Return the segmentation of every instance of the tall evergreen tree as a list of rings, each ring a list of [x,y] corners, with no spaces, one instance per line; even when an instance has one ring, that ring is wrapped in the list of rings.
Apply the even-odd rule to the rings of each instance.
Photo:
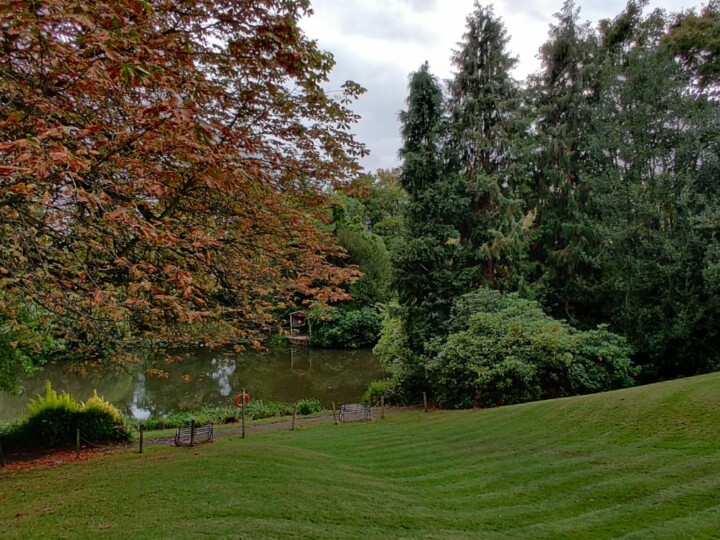
[[[536,294],[546,309],[555,315],[585,324],[596,322],[597,308],[592,287],[598,276],[598,269],[592,261],[597,242],[588,212],[589,182],[599,164],[588,143],[589,134],[593,127],[593,105],[597,99],[599,79],[597,57],[597,41],[588,24],[579,23],[579,11],[572,0],[566,0],[560,12],[556,14],[557,24],[551,25],[548,40],[541,48],[542,71],[532,78],[531,94],[535,108],[536,146],[533,190],[528,202],[537,212],[537,229],[533,243],[532,258],[535,263]]]
[[[453,183],[446,181],[441,151],[444,135],[443,108],[443,95],[437,79],[429,72],[429,67],[426,63],[410,77],[407,111],[401,112],[403,146],[400,152],[403,163],[399,181],[410,197],[406,210],[406,229],[404,243],[395,255],[395,280],[399,301],[404,310],[405,327],[411,348],[420,355],[425,352],[427,343],[442,332],[443,325],[448,316],[453,299],[463,287],[457,280],[457,246],[453,239],[457,238],[457,231],[452,222],[458,207],[464,204],[458,197]]]
[[[473,285],[486,285],[499,288],[517,288],[520,264],[524,250],[520,232],[524,230],[520,202],[512,197],[523,171],[517,165],[520,161],[514,153],[514,144],[524,128],[519,111],[520,102],[518,85],[509,73],[518,61],[505,50],[509,40],[503,21],[495,15],[491,6],[484,7],[476,3],[474,11],[467,17],[467,29],[459,50],[455,52],[452,59],[456,72],[449,85],[450,133],[447,150],[450,171],[459,178],[470,207],[458,209],[457,220],[466,271],[466,280]]]

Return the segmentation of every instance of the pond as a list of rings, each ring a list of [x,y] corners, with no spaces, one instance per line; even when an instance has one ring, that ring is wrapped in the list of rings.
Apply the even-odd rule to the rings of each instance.
[[[49,366],[24,383],[25,389],[21,395],[0,394],[0,422],[8,422],[22,417],[27,411],[26,403],[44,391],[45,381],[49,380],[56,391],[66,391],[79,400],[86,400],[94,390],[130,417],[141,419],[174,411],[194,410],[207,406],[232,406],[234,396],[244,388],[255,399],[288,403],[307,398],[320,399],[327,408],[333,401],[337,404],[358,401],[371,381],[386,376],[382,366],[369,350],[333,350],[294,347],[273,349],[266,353],[236,353],[199,348],[174,357],[172,361],[163,361],[130,366],[127,372],[96,371],[85,375],[69,372],[59,365]]]

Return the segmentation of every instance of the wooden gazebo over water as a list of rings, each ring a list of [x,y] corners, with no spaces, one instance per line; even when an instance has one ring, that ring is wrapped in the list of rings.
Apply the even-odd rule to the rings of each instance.
[[[290,313],[290,333],[288,337],[288,341],[293,344],[308,344],[309,336],[309,327],[306,313],[302,311],[298,311]]]

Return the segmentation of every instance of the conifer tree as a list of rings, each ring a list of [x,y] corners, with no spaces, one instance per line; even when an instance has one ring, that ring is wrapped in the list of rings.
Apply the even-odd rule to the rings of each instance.
[[[514,198],[515,188],[523,183],[524,172],[514,150],[524,128],[520,112],[520,92],[510,73],[517,61],[506,49],[509,38],[502,20],[494,14],[492,7],[483,7],[476,3],[474,11],[467,17],[467,30],[459,50],[454,53],[453,62],[456,72],[449,85],[450,135],[447,152],[450,169],[459,179],[468,202],[468,207],[458,209],[457,220],[466,274],[472,286],[483,285],[498,288],[517,288],[521,277],[520,265],[525,248],[522,238],[530,222],[523,219],[521,203]]]
[[[588,145],[589,131],[593,129],[593,103],[596,99],[600,79],[595,36],[587,24],[582,24],[573,0],[566,0],[560,12],[556,14],[557,23],[550,28],[549,39],[540,49],[543,70],[533,78],[531,91],[536,115],[537,147],[533,194],[528,202],[537,210],[537,228],[531,256],[535,263],[536,293],[543,305],[555,315],[577,322],[589,322],[597,312],[590,291],[599,269],[592,263],[595,240],[588,214],[589,176],[593,177],[594,157]]]
[[[411,75],[407,103],[408,108],[400,114],[403,143],[400,153],[403,163],[400,178],[401,186],[410,194],[405,216],[406,224],[405,240],[395,256],[395,283],[400,304],[404,312],[405,327],[411,348],[417,353],[422,354],[430,340],[441,333],[453,300],[462,286],[456,277],[457,246],[453,239],[457,238],[457,230],[453,225],[453,216],[464,203],[458,198],[454,184],[446,180],[442,155],[444,132],[442,91],[437,80],[429,71],[429,67],[426,62],[419,70]]]

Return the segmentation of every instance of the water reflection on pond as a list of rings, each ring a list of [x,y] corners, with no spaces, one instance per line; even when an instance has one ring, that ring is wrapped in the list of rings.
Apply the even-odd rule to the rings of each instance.
[[[25,383],[25,391],[19,395],[0,394],[0,421],[11,421],[25,414],[27,402],[43,391],[45,381],[50,380],[54,389],[66,391],[80,400],[87,399],[94,389],[130,416],[140,418],[176,411],[198,409],[205,406],[226,406],[232,404],[233,397],[244,388],[255,399],[290,402],[305,398],[318,398],[328,407],[332,401],[339,403],[359,400],[370,381],[384,376],[382,366],[369,350],[328,350],[301,348],[273,350],[267,353],[251,353],[237,354],[200,348],[170,362],[163,361],[131,367],[129,373],[94,372],[84,376],[67,372],[59,366],[50,366]]]

